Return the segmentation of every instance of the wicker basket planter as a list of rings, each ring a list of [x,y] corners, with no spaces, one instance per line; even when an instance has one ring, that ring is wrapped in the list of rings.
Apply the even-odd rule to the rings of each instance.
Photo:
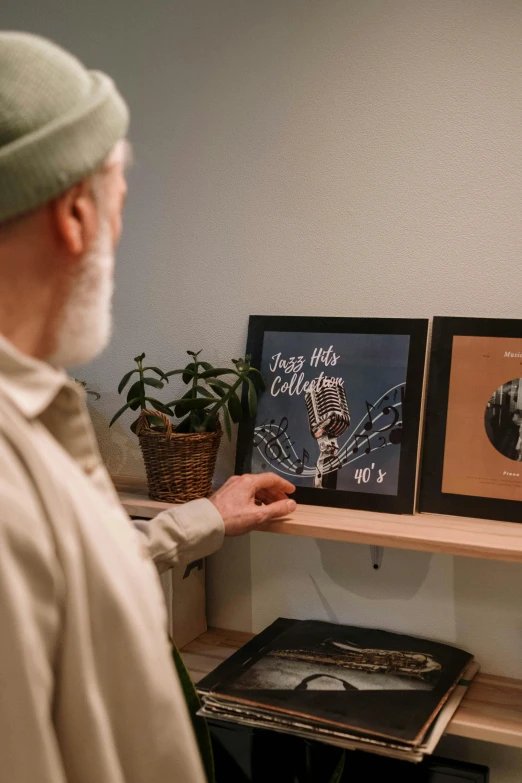
[[[136,430],[146,469],[150,499],[173,503],[182,503],[208,496],[212,493],[212,480],[222,433],[221,427],[216,432],[196,433],[176,433],[168,417],[158,411],[142,410]],[[147,421],[147,414],[161,418],[165,424],[164,432],[152,431]]]

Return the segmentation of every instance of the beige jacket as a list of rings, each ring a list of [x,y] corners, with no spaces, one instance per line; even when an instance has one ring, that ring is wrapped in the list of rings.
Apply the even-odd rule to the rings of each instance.
[[[179,682],[173,669],[166,632],[166,613],[156,570],[150,556],[162,566],[200,558],[213,552],[223,543],[224,522],[209,500],[196,501],[160,514],[149,526],[147,539],[135,529],[122,509],[99,455],[82,392],[64,373],[22,355],[0,336],[0,780],[9,783],[200,783],[204,778]]]

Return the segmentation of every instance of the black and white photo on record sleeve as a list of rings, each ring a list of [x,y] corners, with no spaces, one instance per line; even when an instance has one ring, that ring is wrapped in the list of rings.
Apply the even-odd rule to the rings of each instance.
[[[385,690],[400,691],[431,691],[441,670],[441,664],[429,653],[412,652],[362,647],[348,640],[343,642],[326,638],[316,649],[306,648],[274,649],[252,666],[235,681],[234,688],[245,690],[340,690],[381,691]]]
[[[488,401],[486,407],[484,421],[487,435],[494,448],[504,456],[514,461],[522,462],[522,378],[516,378],[505,383],[496,389]]]

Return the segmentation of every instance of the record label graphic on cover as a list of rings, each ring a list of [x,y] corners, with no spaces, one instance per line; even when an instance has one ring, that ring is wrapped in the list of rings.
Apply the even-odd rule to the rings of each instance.
[[[402,408],[405,392],[409,342],[408,335],[325,334],[266,332],[265,336],[261,371],[268,388],[260,401],[255,431],[252,472],[273,471],[291,479],[296,485],[397,495],[402,429]]]
[[[442,493],[497,498],[518,501],[522,500],[522,339],[463,335],[454,335],[453,338],[442,485]]]
[[[247,352],[263,377],[266,388],[259,400],[255,421],[240,426],[236,472],[273,472],[291,481],[297,488],[296,498],[299,502],[380,510],[400,513],[413,511],[416,480],[420,409],[424,377],[427,322],[422,320],[394,319],[300,318],[272,316],[251,316]]]

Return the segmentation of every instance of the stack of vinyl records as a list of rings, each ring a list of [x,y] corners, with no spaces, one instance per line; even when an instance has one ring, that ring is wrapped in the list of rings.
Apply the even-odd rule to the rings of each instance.
[[[266,728],[351,749],[359,749],[416,762],[434,750],[479,667],[469,653],[451,646],[415,637],[378,630],[313,621],[302,621],[280,618],[197,684],[203,704],[200,715],[255,727]]]

